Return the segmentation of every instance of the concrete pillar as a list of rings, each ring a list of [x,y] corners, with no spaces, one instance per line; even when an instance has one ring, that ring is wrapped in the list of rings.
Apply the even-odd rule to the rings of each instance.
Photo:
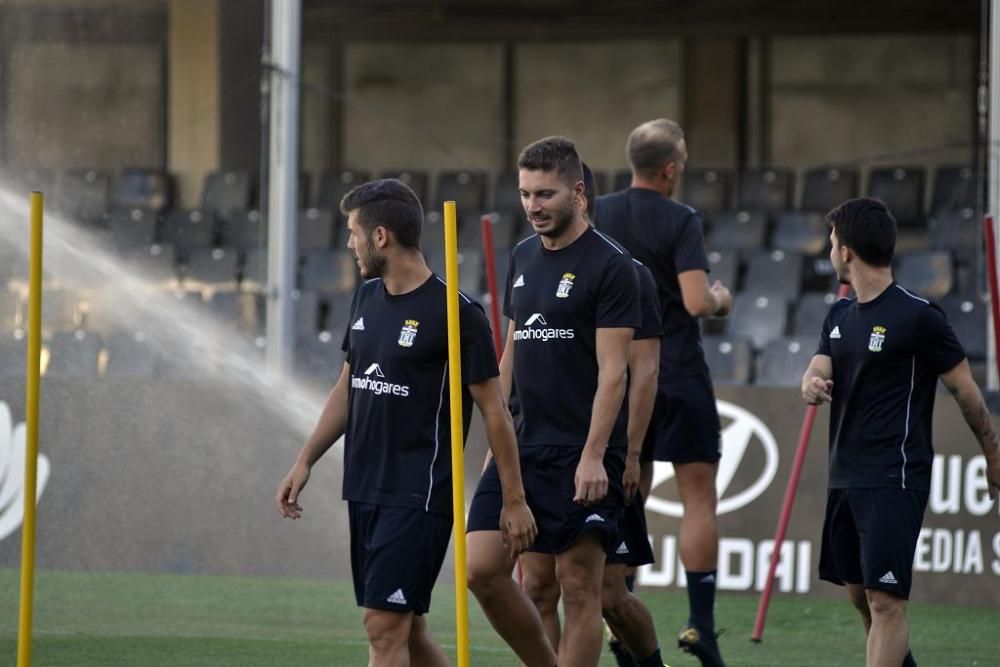
[[[686,135],[691,165],[701,167],[735,167],[737,159],[739,112],[738,100],[740,68],[739,55],[740,47],[738,38],[718,37],[696,37],[686,41],[686,57],[684,112],[682,121]]]
[[[219,101],[220,93],[219,0],[168,0],[168,170],[177,176],[178,204],[188,207],[195,206],[200,202],[202,186],[207,173],[218,168],[220,163],[220,124]]]

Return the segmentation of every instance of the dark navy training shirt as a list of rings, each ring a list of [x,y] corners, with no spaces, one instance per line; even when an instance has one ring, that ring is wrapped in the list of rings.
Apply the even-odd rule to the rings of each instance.
[[[709,270],[700,216],[692,208],[672,200],[653,190],[641,188],[630,188],[623,191],[597,197],[595,218],[599,228],[617,241],[652,272],[657,286],[663,332],[659,384],[669,383],[708,371],[697,318],[691,316],[684,306],[677,274],[691,270]]]
[[[446,296],[444,280],[433,274],[424,284],[407,294],[389,295],[381,279],[368,280],[355,293],[343,346],[351,371],[345,443],[343,496],[346,500],[382,505],[417,508],[450,515],[452,511]],[[461,366],[463,384],[480,383],[499,374],[489,325],[481,307],[460,292]],[[473,402],[466,388],[463,392],[464,429],[467,435]]]
[[[641,325],[636,329],[633,339],[638,340],[661,337],[663,333],[659,311],[659,304],[655,280],[649,269],[639,261],[633,258],[639,284],[641,311]]]
[[[598,365],[596,353],[596,328],[639,327],[641,319],[638,279],[632,260],[618,245],[596,230],[589,228],[568,247],[553,251],[545,249],[537,235],[526,239],[513,248],[508,273],[504,313],[514,324],[514,353],[513,382],[517,389],[519,412],[516,419],[519,446],[568,446],[582,448],[586,443],[598,381]],[[622,447],[626,445],[627,418],[620,415],[611,433],[608,446]]]
[[[834,382],[830,417],[829,488],[890,487],[929,491],[933,455],[931,436],[932,414],[938,376],[952,369],[965,358],[963,349],[941,310],[935,305],[893,283],[871,302],[858,303],[856,299],[842,299],[833,305],[824,323],[817,354],[831,356]]]

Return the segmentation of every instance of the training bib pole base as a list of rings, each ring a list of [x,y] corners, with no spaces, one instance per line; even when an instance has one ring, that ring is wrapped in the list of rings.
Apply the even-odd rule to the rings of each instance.
[[[444,205],[444,218],[448,339],[452,482],[454,529],[454,557],[456,608],[456,631],[457,661],[459,667],[469,667],[467,566],[465,530],[463,423],[460,331],[458,281],[457,218],[455,201],[446,201]]]
[[[818,406],[809,405],[806,410],[795,456],[780,514],[770,559],[768,573],[759,603],[751,640],[755,643],[761,643],[768,608],[773,590],[774,580],[782,546],[790,520],[796,494]],[[844,298],[848,295],[849,289],[848,285],[842,285],[837,298]]]
[[[17,660],[17,667],[29,667],[31,659],[36,521],[37,460],[38,456],[41,325],[42,251],[43,197],[41,192],[32,192],[30,199],[30,247],[28,335],[27,356],[26,447],[25,455],[24,512],[22,528],[22,553]]]

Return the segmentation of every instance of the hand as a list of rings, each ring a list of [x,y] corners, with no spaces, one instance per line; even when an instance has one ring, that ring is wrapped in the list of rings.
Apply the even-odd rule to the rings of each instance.
[[[639,455],[627,454],[625,462],[625,467],[622,480],[626,505],[630,505],[635,498],[639,487],[640,470]]]
[[[536,523],[532,513],[526,502],[522,500],[505,503],[501,511],[500,524],[503,541],[510,551],[510,556],[515,557],[525,551],[534,541],[538,533]]]
[[[286,518],[299,519],[304,511],[298,503],[298,499],[310,476],[310,468],[303,463],[296,463],[279,485],[276,497],[279,513]]]
[[[729,289],[724,286],[718,279],[711,285],[710,289],[715,295],[719,301],[720,307],[713,313],[713,317],[721,318],[727,316],[732,309],[733,299],[732,295]]]
[[[833,381],[824,379],[820,377],[813,377],[803,384],[802,394],[805,401],[811,405],[820,405],[824,402],[832,402],[832,393]]]
[[[575,473],[575,491],[574,502],[585,506],[595,504],[603,499],[607,495],[608,487],[608,479],[602,460],[589,455],[584,451]]]

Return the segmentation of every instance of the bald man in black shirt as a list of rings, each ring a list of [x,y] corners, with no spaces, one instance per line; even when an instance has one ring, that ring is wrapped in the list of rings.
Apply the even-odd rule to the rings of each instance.
[[[842,283],[851,285],[857,296],[834,303],[824,323],[818,349],[802,379],[803,398],[812,405],[831,402],[828,499],[819,567],[821,578],[847,587],[849,597],[861,615],[867,635],[867,666],[891,667],[916,665],[908,649],[906,606],[910,590],[913,557],[929,492],[933,454],[931,428],[936,386],[939,378],[953,395],[985,455],[990,497],[995,499],[1000,488],[1000,449],[997,435],[962,348],[940,308],[895,282],[891,270],[897,224],[883,203],[870,199],[848,200],[829,213],[832,262]]]

